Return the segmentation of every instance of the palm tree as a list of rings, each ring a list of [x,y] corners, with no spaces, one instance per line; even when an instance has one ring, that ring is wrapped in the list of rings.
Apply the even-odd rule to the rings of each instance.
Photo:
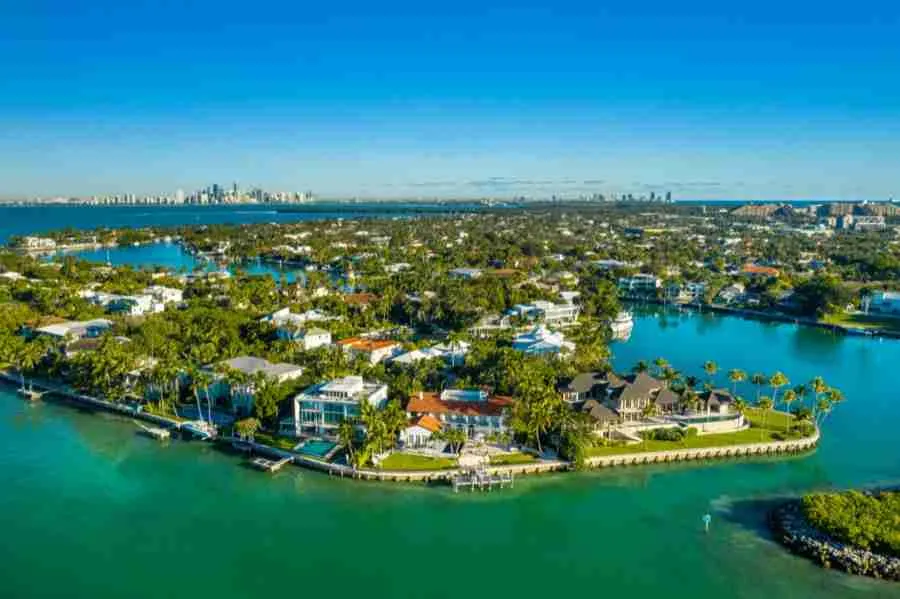
[[[662,372],[662,378],[665,384],[666,389],[670,388],[672,384],[679,376],[678,372],[670,367],[665,367]]]
[[[237,421],[234,426],[235,431],[242,440],[248,440],[252,442],[256,433],[260,427],[260,423],[258,419],[250,417]]]
[[[728,372],[728,376],[729,380],[732,384],[732,395],[734,396],[736,393],[736,388],[737,384],[744,381],[747,377],[747,373],[740,369],[733,369]]]
[[[817,407],[821,396],[827,392],[829,387],[825,382],[821,376],[817,376],[811,381],[810,386],[812,388],[813,394],[814,407]]]
[[[796,391],[790,389],[785,391],[782,397],[783,402],[785,407],[785,411],[791,412],[790,408],[792,403],[797,400],[797,395]]]
[[[659,357],[654,360],[654,364],[657,369],[656,376],[663,376],[666,370],[670,368],[670,364],[664,357]]]
[[[777,406],[777,397],[779,389],[784,386],[790,384],[790,382],[786,376],[780,371],[776,371],[769,379],[769,384],[773,391],[772,400]]]
[[[718,365],[713,361],[706,361],[703,365],[703,369],[706,374],[709,378],[708,383],[712,386],[714,378],[718,371]]]
[[[759,408],[763,411],[763,426],[760,433],[760,439],[762,439],[763,433],[766,428],[768,415],[774,406],[774,401],[770,397],[764,396],[759,399],[758,404]]]
[[[348,455],[348,461],[351,465],[355,465],[354,454],[354,445],[356,434],[356,429],[354,423],[351,419],[343,418],[339,424],[337,430],[337,435],[340,443],[347,449]]]
[[[751,378],[751,383],[757,387],[756,394],[756,401],[758,405],[760,398],[761,387],[766,384],[767,380],[766,376],[762,373],[754,373]]]
[[[648,363],[644,360],[639,360],[632,369],[632,372],[636,374],[648,372],[649,368]]]
[[[802,407],[805,402],[805,398],[809,395],[809,386],[805,384],[799,384],[793,389],[799,402]]]

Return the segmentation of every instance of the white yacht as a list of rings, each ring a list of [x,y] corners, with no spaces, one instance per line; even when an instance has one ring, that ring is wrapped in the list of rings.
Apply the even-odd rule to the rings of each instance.
[[[616,317],[610,324],[612,339],[617,340],[626,340],[630,337],[634,324],[633,317],[630,312],[622,311]]]

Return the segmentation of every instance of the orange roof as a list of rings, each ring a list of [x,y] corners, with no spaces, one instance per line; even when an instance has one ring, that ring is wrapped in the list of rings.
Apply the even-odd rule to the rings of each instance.
[[[743,267],[742,272],[749,274],[757,274],[771,276],[776,277],[780,274],[780,270],[770,267],[761,266],[754,264],[745,264]]]
[[[369,293],[354,293],[350,294],[343,295],[343,301],[348,304],[355,305],[366,305],[378,299],[376,295]]]
[[[491,396],[485,401],[450,401],[442,400],[439,393],[427,392],[411,396],[407,405],[407,411],[414,414],[436,414],[447,413],[461,415],[474,415],[497,416],[501,414],[504,408],[512,405],[512,398],[503,396]]]
[[[369,352],[397,345],[397,342],[390,340],[384,340],[368,339],[357,337],[351,337],[337,342],[339,345],[350,348],[357,351],[362,351]]]
[[[427,414],[420,417],[414,424],[429,431],[433,433],[441,429],[441,424],[439,420],[428,414]]]

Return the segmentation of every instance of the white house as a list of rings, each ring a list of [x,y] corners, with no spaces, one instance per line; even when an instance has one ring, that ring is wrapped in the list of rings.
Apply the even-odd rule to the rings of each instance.
[[[482,270],[475,268],[456,268],[449,271],[448,275],[452,278],[467,280],[472,280],[482,276]]]
[[[514,338],[512,344],[513,348],[526,354],[531,355],[549,355],[562,356],[575,350],[575,344],[565,340],[565,336],[559,332],[552,332],[542,325],[527,332],[519,335]]]
[[[360,376],[348,376],[314,385],[306,389],[293,399],[293,416],[281,422],[281,433],[299,436],[303,434],[324,435],[333,434],[343,420],[357,418],[360,414],[360,403],[365,402],[380,409],[387,402],[388,388],[386,384],[366,381]]]
[[[101,306],[109,313],[126,314],[133,316],[139,316],[163,311],[165,307],[163,303],[157,302],[150,294],[130,295],[113,294],[92,290],[81,290],[79,296],[96,305]]]
[[[404,448],[420,448],[429,446],[433,436],[437,432],[442,428],[441,421],[427,413],[411,421],[409,425],[400,432],[399,439]]]
[[[632,294],[636,293],[641,294],[655,293],[661,286],[661,282],[659,278],[654,275],[641,273],[628,277],[621,277],[618,281],[618,288],[621,293]]]
[[[37,328],[34,332],[40,335],[45,335],[60,339],[69,339],[73,340],[98,337],[111,328],[113,324],[111,321],[104,319],[96,319],[87,321],[64,321]]]
[[[183,301],[183,290],[176,288],[168,287],[160,285],[153,285],[143,289],[143,294],[150,295],[156,301],[164,305],[175,303],[179,303]]]
[[[470,348],[470,344],[460,341],[436,345],[429,348],[418,349],[398,355],[390,360],[393,363],[408,365],[422,360],[438,358],[446,360],[452,367],[463,363]]]
[[[362,356],[373,365],[390,358],[396,355],[402,351],[401,345],[397,341],[386,340],[370,339],[358,337],[353,337],[338,341],[337,344],[348,354],[352,357]]]
[[[309,323],[333,320],[335,319],[318,310],[309,310],[300,314],[291,313],[289,308],[283,308],[261,319],[260,322],[270,323],[275,327],[278,338],[283,340],[300,342],[304,349],[308,350],[330,344],[332,340],[330,332],[320,328],[309,326]]]
[[[556,304],[552,302],[541,300],[537,300],[529,304],[518,304],[511,309],[510,313],[521,317],[540,321],[550,325],[563,325],[572,324],[576,322],[581,309],[576,305],[572,303],[564,303]]]

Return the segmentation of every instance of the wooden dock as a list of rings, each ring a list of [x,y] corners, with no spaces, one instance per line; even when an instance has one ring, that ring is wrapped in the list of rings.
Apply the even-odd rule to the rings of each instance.
[[[17,393],[21,397],[29,401],[36,401],[41,399],[45,392],[38,391],[31,388],[26,389],[25,387],[18,389]]]
[[[254,468],[261,470],[274,473],[281,469],[286,464],[292,462],[293,458],[289,456],[280,459],[276,461],[261,457],[257,457],[249,461]]]
[[[453,477],[451,481],[454,492],[458,492],[460,488],[469,488],[470,491],[478,490],[482,491],[486,490],[491,491],[495,486],[501,489],[508,486],[512,488],[514,484],[514,476],[512,472],[503,472],[492,474],[482,469],[476,470],[468,470],[461,472]]]
[[[136,423],[142,434],[158,440],[168,440],[171,435],[170,430],[163,428],[146,426],[139,423]]]

